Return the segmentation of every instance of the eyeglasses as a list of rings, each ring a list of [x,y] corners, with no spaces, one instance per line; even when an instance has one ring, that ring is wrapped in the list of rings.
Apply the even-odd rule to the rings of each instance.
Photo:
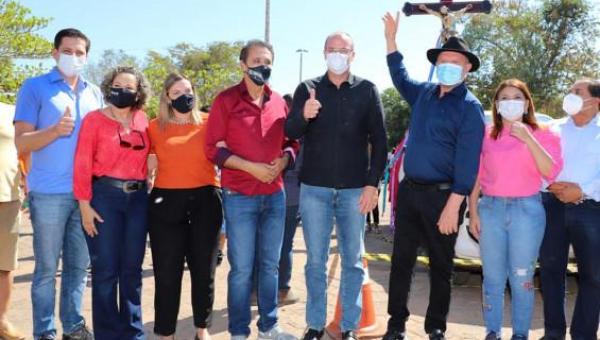
[[[354,50],[350,49],[342,48],[341,49],[331,48],[327,48],[326,51],[326,53],[339,53],[347,55],[351,53]]]
[[[120,131],[120,126],[118,129],[118,134],[120,147],[127,148],[132,148],[132,149],[137,151],[142,150],[144,150],[146,146],[145,141],[143,135],[140,131],[136,130],[132,130],[131,132],[137,134],[140,138],[142,142],[142,144],[134,145],[131,143],[127,141],[123,140]]]

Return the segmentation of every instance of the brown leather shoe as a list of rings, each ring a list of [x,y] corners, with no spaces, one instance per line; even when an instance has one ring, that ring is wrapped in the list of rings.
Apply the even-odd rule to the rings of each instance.
[[[298,302],[299,298],[290,289],[286,290],[279,290],[278,301],[278,305],[281,306],[293,304]]]
[[[0,339],[7,340],[23,340],[26,338],[25,335],[21,333],[17,330],[8,322],[7,322],[3,324],[0,324]]]

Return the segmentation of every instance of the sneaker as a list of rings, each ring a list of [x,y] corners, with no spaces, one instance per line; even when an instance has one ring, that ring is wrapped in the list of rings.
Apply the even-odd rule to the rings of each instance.
[[[353,331],[347,331],[342,333],[342,340],[358,340],[359,338],[357,334]]]
[[[268,331],[264,332],[259,332],[258,336],[258,340],[297,340],[297,338],[291,334],[284,332],[280,326],[276,325]]]
[[[323,337],[324,333],[324,330],[320,330],[320,331],[310,328],[309,327],[305,333],[302,339],[305,340],[319,340]]]
[[[523,335],[516,334],[511,337],[511,340],[527,340],[528,338],[527,336]]]
[[[495,340],[502,339],[494,332],[490,332],[486,335],[485,340]]]
[[[395,330],[388,330],[385,334],[382,340],[408,340],[408,338],[405,333],[406,332]]]
[[[55,340],[55,336],[50,334],[45,334],[47,335],[43,335],[37,338],[37,340]]]
[[[445,340],[445,336],[443,331],[439,329],[437,329],[428,334],[430,340]]]
[[[68,334],[63,334],[63,340],[94,340],[94,337],[92,333],[87,327],[84,322],[84,324],[74,331]]]
[[[246,340],[247,338],[247,336],[243,335],[232,335],[230,338],[230,340]]]
[[[375,233],[377,234],[381,234],[382,232],[382,231],[379,225],[377,224],[375,224],[373,230],[374,228]]]
[[[286,290],[282,289],[283,290],[279,290],[278,299],[278,305],[281,306],[293,304],[298,302],[299,298],[289,289]]]

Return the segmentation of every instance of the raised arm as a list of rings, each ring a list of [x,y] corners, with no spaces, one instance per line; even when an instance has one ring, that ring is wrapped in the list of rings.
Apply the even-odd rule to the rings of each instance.
[[[390,74],[395,87],[406,101],[412,106],[416,100],[424,84],[411,79],[403,62],[403,57],[398,51],[396,41],[396,37],[399,20],[399,12],[397,12],[395,19],[388,11],[383,18],[385,29],[385,35],[387,50],[387,62]]]

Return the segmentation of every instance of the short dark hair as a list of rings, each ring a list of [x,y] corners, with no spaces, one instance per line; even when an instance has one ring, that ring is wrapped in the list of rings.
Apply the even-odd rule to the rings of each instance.
[[[68,28],[60,30],[55,36],[54,41],[54,47],[57,51],[59,49],[61,42],[62,44],[62,39],[66,37],[73,38],[78,38],[83,39],[86,43],[86,53],[88,53],[90,49],[91,45],[91,42],[87,36],[80,31],[74,28]]]
[[[117,66],[107,73],[104,78],[101,84],[100,88],[103,95],[105,101],[108,101],[110,94],[110,90],[112,86],[113,81],[119,74],[123,73],[127,73],[133,75],[136,79],[138,84],[137,85],[138,99],[131,109],[142,109],[149,99],[151,94],[150,86],[143,73],[133,67],[129,66]]]
[[[274,51],[272,46],[270,43],[262,41],[262,40],[255,39],[247,42],[242,48],[240,52],[239,60],[245,63],[247,60],[250,49],[254,47],[260,47],[267,48],[270,52],[273,60],[274,62]]]
[[[596,79],[591,79],[588,85],[588,90],[591,96],[600,99],[600,80]],[[598,108],[599,110],[600,108],[600,103]]]
[[[283,98],[286,103],[288,107],[288,109],[291,109],[292,104],[293,100],[293,98],[291,94],[285,94],[283,97]]]
[[[600,80],[595,80],[593,79],[589,81],[588,88],[589,91],[591,96],[596,98],[600,98]]]

